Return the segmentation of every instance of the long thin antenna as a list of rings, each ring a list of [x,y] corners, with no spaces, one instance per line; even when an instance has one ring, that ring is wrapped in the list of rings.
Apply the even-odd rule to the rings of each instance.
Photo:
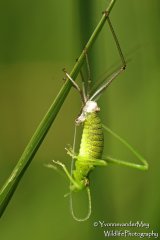
[[[73,208],[73,203],[72,192],[71,189],[69,195],[70,197],[70,209],[72,217],[77,221],[84,221],[88,220],[91,214],[91,199],[90,188],[88,187],[85,189],[87,190],[88,200],[88,211],[87,215],[83,218],[79,218],[76,216],[75,215]],[[76,141],[77,127],[75,124],[74,136],[73,143],[73,152],[75,152]],[[74,159],[72,156],[71,166],[70,173],[71,171],[71,176],[73,176],[73,169],[74,163]],[[70,181],[70,190],[71,188],[72,183]]]
[[[90,189],[88,186],[86,189],[88,197],[88,204],[89,202],[88,208],[88,212],[86,216],[87,217],[81,218],[77,218],[79,217],[75,216],[75,214],[73,210],[73,205],[72,192],[70,195],[70,208],[72,216],[75,220],[80,222],[88,220],[91,214],[91,209],[92,211],[91,206],[91,196]]]

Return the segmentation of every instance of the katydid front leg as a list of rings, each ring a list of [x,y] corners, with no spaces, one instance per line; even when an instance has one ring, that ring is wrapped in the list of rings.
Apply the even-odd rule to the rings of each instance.
[[[54,164],[61,166],[63,170],[69,179],[70,181],[74,186],[74,187],[78,189],[79,187],[79,186],[73,178],[69,172],[64,164],[59,161],[52,160]]]

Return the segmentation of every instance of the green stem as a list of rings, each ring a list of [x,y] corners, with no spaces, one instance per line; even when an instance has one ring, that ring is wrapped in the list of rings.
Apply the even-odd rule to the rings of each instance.
[[[70,81],[66,81],[46,114],[39,125],[31,139],[25,149],[22,155],[10,176],[9,177],[0,191],[0,215],[1,217],[19,183],[22,177],[32,160],[43,140],[52,124],[68,94],[70,90],[72,85]],[[103,15],[94,31],[91,36],[80,56],[74,66],[70,74],[71,78],[75,80],[85,59],[85,51],[90,49],[93,44],[98,36],[106,20],[106,16],[104,13]],[[109,5],[106,10],[109,14],[116,0],[111,0]]]

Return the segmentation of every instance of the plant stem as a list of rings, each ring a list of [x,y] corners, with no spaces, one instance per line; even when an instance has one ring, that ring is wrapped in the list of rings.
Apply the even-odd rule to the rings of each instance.
[[[70,90],[72,85],[70,81],[68,80],[67,80],[62,87],[58,94],[53,103],[46,114],[37,128],[31,139],[25,149],[22,155],[10,176],[9,177],[0,191],[0,217],[1,217],[10,200],[16,189],[22,177],[32,160],[42,142],[45,137],[55,118],[60,110],[61,107]],[[94,31],[91,36],[80,56],[74,66],[70,74],[71,78],[75,80],[84,61],[85,57],[85,52],[89,50],[95,41],[99,34],[106,20],[106,16],[104,13],[103,15]],[[109,14],[116,0],[111,0],[109,5],[106,10]]]

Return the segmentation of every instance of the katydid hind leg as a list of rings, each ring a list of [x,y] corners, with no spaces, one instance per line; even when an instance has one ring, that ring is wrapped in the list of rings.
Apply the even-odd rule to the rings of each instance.
[[[88,158],[89,159],[86,158],[85,162],[84,160],[80,160],[79,158],[79,163],[82,165],[86,165],[101,166],[106,166],[107,164],[106,160],[102,159]]]
[[[114,132],[109,128],[103,124],[103,128],[115,138],[127,148],[142,164],[139,164],[131,162],[121,160],[114,158],[107,156],[109,157],[106,157],[107,162],[109,163],[113,163],[126,166],[134,168],[141,170],[148,170],[148,166],[149,168],[147,161],[141,156],[142,155],[138,153],[127,141],[121,137],[116,133]]]
[[[107,78],[105,82],[101,85],[99,89],[97,89],[95,93],[91,96],[89,100],[95,100],[97,101],[102,92],[111,84],[116,77],[124,71],[124,68],[122,67],[120,68],[112,74],[110,74],[112,75],[108,77],[110,78]]]
[[[116,34],[114,30],[113,26],[109,17],[107,13],[106,11],[106,13],[107,21],[111,32],[117,48],[119,54],[122,64],[122,68],[125,69],[126,67],[126,63],[122,50]]]
[[[139,169],[137,170],[141,170],[143,171],[148,170],[148,164],[143,165],[130,162],[121,160],[108,156],[107,155],[106,160],[109,164],[110,163],[116,164],[129,167]]]
[[[117,76],[125,70],[126,66],[126,62],[122,51],[117,37],[112,24],[110,20],[108,12],[104,11],[103,13],[106,15],[107,21],[109,25],[110,30],[112,34],[114,40],[120,57],[122,64],[122,66],[117,70],[108,78],[105,81],[102,85],[90,98],[90,100],[97,100],[97,99],[101,94],[112,82]]]

